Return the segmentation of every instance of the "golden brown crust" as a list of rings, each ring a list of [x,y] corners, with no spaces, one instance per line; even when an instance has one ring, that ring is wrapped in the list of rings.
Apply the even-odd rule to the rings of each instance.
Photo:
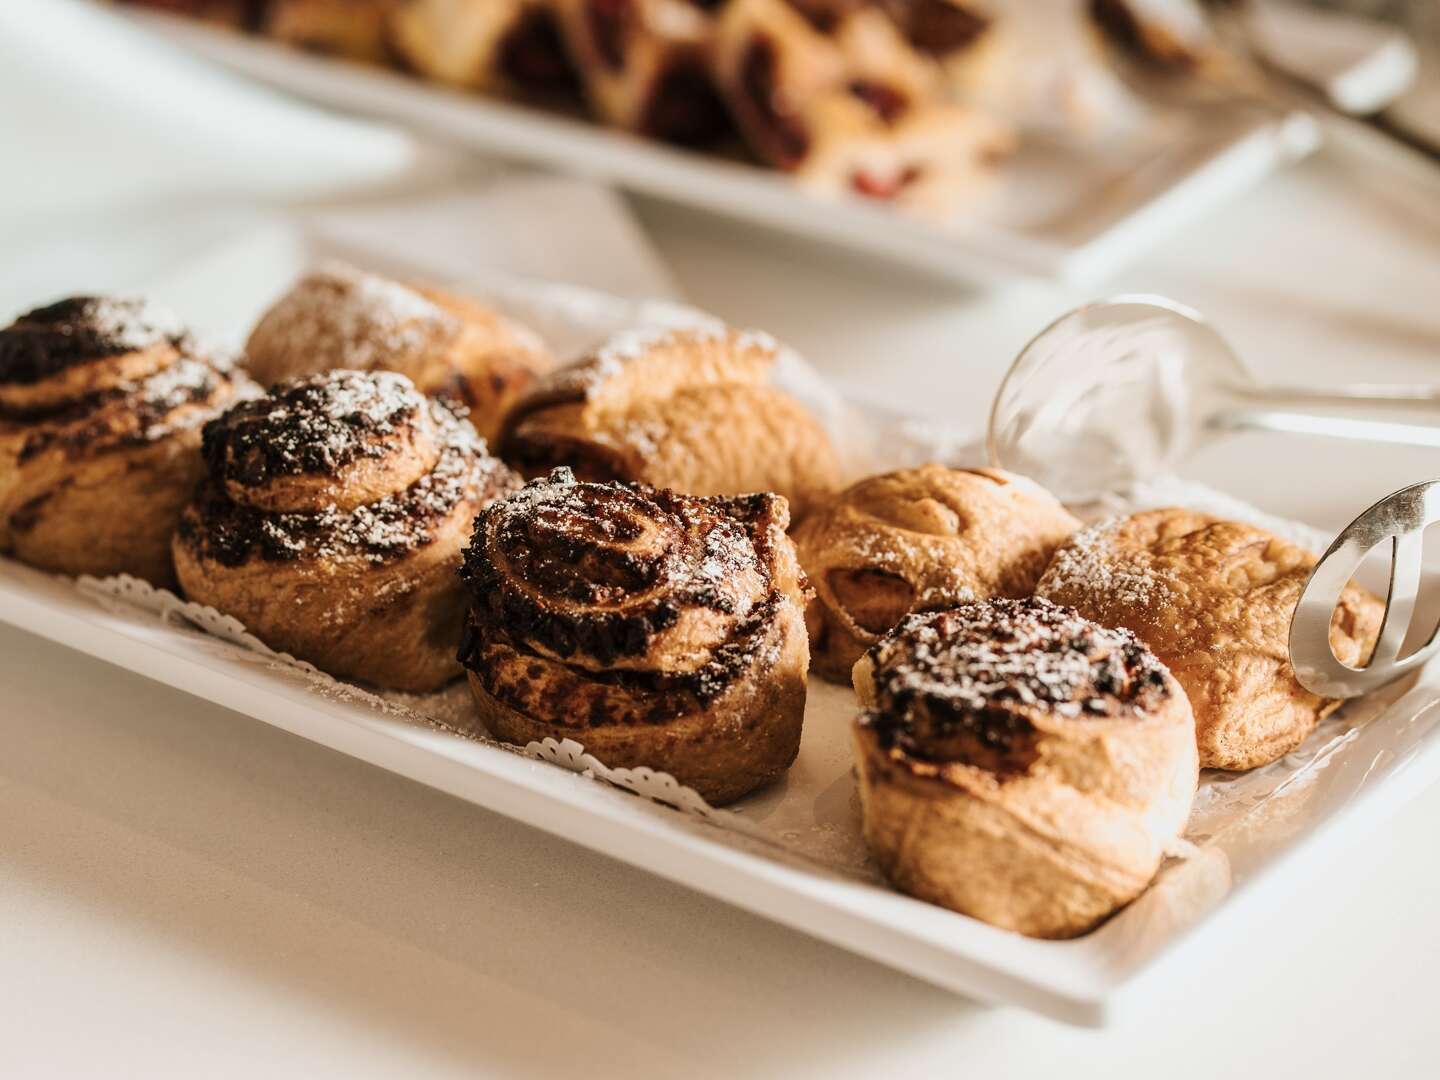
[[[338,369],[395,371],[408,377],[423,393],[454,399],[465,406],[476,429],[486,440],[495,438],[505,413],[538,376],[552,367],[548,351],[535,333],[513,320],[463,297],[426,285],[405,285],[340,264],[327,264],[304,276],[260,318],[246,346],[248,370],[265,385],[300,376]]]
[[[767,382],[779,348],[767,335],[726,330],[635,331],[614,340],[591,357],[554,373],[525,396],[508,416],[498,444],[501,455],[527,476],[539,476],[560,465],[572,468],[581,479],[635,481],[697,495],[729,495],[768,490],[786,497],[798,520],[838,483],[839,467],[836,452],[823,428],[799,403]]]
[[[308,51],[382,65],[390,58],[387,44],[386,21],[400,0],[266,0],[262,26],[268,36]]]
[[[480,722],[495,737],[522,744],[546,738],[573,738],[611,767],[650,767],[670,773],[715,804],[729,802],[782,775],[797,755],[804,708],[808,653],[801,612],[803,590],[792,544],[783,532],[788,521],[784,500],[772,495],[703,499],[637,485],[577,483],[569,469],[559,469],[481,515],[464,564],[472,605],[460,659],[469,670]]]
[[[549,97],[573,90],[577,77],[563,50],[549,0],[401,0],[389,18],[388,29],[393,48],[405,65],[422,75],[446,83],[483,92]]]
[[[855,666],[855,686],[865,710],[854,728],[866,842],[888,878],[902,891],[1025,935],[1058,939],[1083,933],[1143,892],[1188,817],[1199,775],[1190,709],[1184,693],[1163,666],[1128,632],[1106,630],[1064,609],[1034,600],[979,603],[910,617]]]
[[[233,410],[205,428],[204,449],[209,474],[184,512],[174,543],[175,564],[185,596],[235,616],[267,644],[330,672],[398,690],[436,690],[460,673],[454,655],[464,612],[457,571],[476,514],[495,498],[520,486],[517,477],[487,453],[472,428],[439,402],[425,400],[403,376],[391,373],[333,372],[283,383],[265,397]]]
[[[794,534],[801,562],[816,593],[807,611],[815,669],[828,678],[846,682],[859,656],[911,610],[932,610],[965,600],[1030,596],[1055,550],[1080,524],[1050,494],[1023,478],[992,469],[960,470],[932,464],[867,478],[834,497],[797,527]]]
[[[1072,606],[1099,623],[1130,628],[1168,665],[1188,694],[1194,708],[1201,766],[1246,770],[1273,761],[1294,749],[1337,704],[1310,693],[1297,683],[1288,658],[1288,625],[1316,558],[1295,545],[1258,528],[1183,509],[1163,509],[1140,513],[1086,529],[1061,548],[1039,585],[1038,594]],[[1367,656],[1378,632],[1383,606],[1373,595],[1352,585],[1343,596],[1332,627],[1331,644],[1342,661],[1355,664]]]
[[[169,312],[136,301],[77,296],[30,312],[0,332],[0,552],[54,572],[103,576],[125,572],[163,586],[174,582],[169,543],[184,503],[203,471],[199,450],[201,425],[235,400],[257,392],[250,380],[225,356],[203,348]]]

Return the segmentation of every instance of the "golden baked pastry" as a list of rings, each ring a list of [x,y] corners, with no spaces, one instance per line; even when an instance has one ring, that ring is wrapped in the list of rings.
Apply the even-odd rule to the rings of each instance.
[[[400,0],[265,0],[261,29],[267,35],[281,42],[317,53],[377,64],[385,63],[389,58],[385,23]]]
[[[1201,766],[1247,770],[1274,760],[1294,749],[1339,702],[1322,699],[1299,686],[1288,658],[1289,623],[1316,558],[1297,546],[1258,528],[1183,509],[1161,509],[1106,522],[1079,532],[1060,549],[1037,588],[1037,594],[1074,607],[1100,624],[1131,628],[1173,672],[1193,704]],[[1341,661],[1357,665],[1368,656],[1378,632],[1383,605],[1370,593],[1352,585],[1343,595],[1332,624],[1331,643]]]
[[[1064,608],[1033,599],[988,601],[908,617],[855,666],[855,685],[864,709],[854,729],[865,840],[885,875],[903,892],[1028,936],[1065,939],[1085,932],[1143,892],[1187,821],[1197,786],[1198,769],[1190,707],[1178,683],[1130,631],[1105,629]]]
[[[550,96],[575,88],[577,75],[565,54],[548,0],[401,0],[388,21],[393,48],[408,66],[428,78],[460,87],[493,93]]]
[[[23,315],[0,332],[0,552],[44,569],[75,575],[128,573],[161,586],[174,582],[169,543],[182,508],[202,473],[200,426],[236,399],[259,391],[228,357],[199,345],[172,313],[136,300],[80,296],[66,299]]]
[[[248,369],[265,385],[302,375],[332,370],[390,370],[406,375],[423,393],[455,399],[465,406],[474,428],[486,439],[493,439],[508,408],[552,364],[545,346],[533,331],[473,301],[424,285],[409,286],[332,262],[304,276],[259,319],[246,346]]]
[[[519,401],[505,421],[498,446],[500,455],[530,478],[559,465],[570,466],[581,479],[636,481],[698,495],[725,495],[768,490],[788,498],[797,520],[838,484],[839,468],[836,452],[823,428],[798,402],[768,382],[780,348],[768,335],[731,329],[637,330],[615,339],[584,360],[551,374]]]
[[[183,513],[174,543],[175,566],[185,596],[234,616],[269,646],[309,661],[331,674],[356,678],[379,686],[418,692],[435,690],[460,673],[454,654],[465,607],[457,572],[476,514],[493,500],[519,487],[519,478],[486,452],[483,441],[442,402],[425,398],[401,374],[340,371],[305,377],[276,386],[267,396],[236,407],[204,428],[204,450],[208,475]]]
[[[908,612],[946,607],[961,601],[1030,596],[1056,548],[1081,525],[1052,495],[1026,479],[994,469],[960,470],[932,464],[867,478],[839,494],[798,525],[794,535],[802,564],[816,593],[806,613],[815,670],[830,678],[848,682],[854,662]]]
[[[784,774],[798,753],[805,702],[808,651],[802,616],[803,595],[784,500],[769,494],[704,499],[638,485],[580,483],[562,467],[482,513],[464,562],[471,608],[460,656],[469,673],[481,725],[496,738],[522,745],[548,737],[574,739],[611,768],[647,766],[670,774],[715,804],[730,802]]]
[[[729,119],[710,79],[706,56],[711,18],[707,3],[681,0],[548,0],[558,19],[562,38],[580,77],[592,109],[602,121],[622,129],[689,146],[709,145],[730,130]]]

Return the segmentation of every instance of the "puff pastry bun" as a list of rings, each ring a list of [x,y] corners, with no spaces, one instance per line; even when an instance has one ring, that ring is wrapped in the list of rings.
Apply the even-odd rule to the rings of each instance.
[[[703,499],[638,485],[580,483],[563,467],[482,513],[464,563],[472,607],[461,649],[483,727],[498,739],[522,745],[549,737],[574,739],[609,766],[662,769],[715,804],[730,802],[784,774],[798,753],[806,695],[807,645],[803,623],[800,573],[785,529],[788,519],[784,500],[769,494]]]
[[[294,380],[206,425],[203,446],[209,474],[182,516],[174,544],[175,563],[185,596],[235,616],[267,644],[336,674],[406,691],[432,691],[460,674],[454,655],[464,607],[457,571],[476,514],[498,496],[518,488],[520,480],[486,452],[483,441],[442,402],[423,397],[401,374],[340,371]]]
[[[794,535],[802,563],[816,594],[807,611],[815,670],[831,678],[847,682],[856,659],[909,612],[945,607],[963,600],[1029,596],[1059,544],[1081,525],[1050,494],[1026,479],[994,469],[962,470],[931,464],[868,478],[843,491],[796,527]]]
[[[125,572],[163,586],[173,582],[169,543],[183,506],[202,473],[200,426],[233,401],[259,391],[228,357],[202,346],[170,312],[136,300],[81,296],[31,311],[0,331],[0,551],[52,572],[103,576]]]
[[[883,872],[902,891],[1028,936],[1065,939],[1085,932],[1144,891],[1189,816],[1198,776],[1191,712],[1183,691],[1157,659],[1129,631],[1104,629],[1067,610],[1034,598],[976,603],[908,617],[855,666],[855,687],[865,708],[855,727],[864,836]]]
[[[1294,544],[1255,527],[1183,509],[1161,509],[1106,522],[1080,532],[1059,550],[1038,587],[1038,594],[1071,606],[1100,623],[1130,628],[1164,661],[1185,689],[1194,707],[1200,760],[1203,767],[1247,769],[1271,762],[1294,749],[1339,702],[1324,700],[1300,687],[1288,659],[1288,627],[1315,558]],[[1356,665],[1368,655],[1378,632],[1383,606],[1374,596],[1352,585],[1343,595],[1332,624],[1331,641],[1337,657]]]
[[[581,479],[636,481],[698,495],[725,495],[770,490],[788,499],[798,519],[838,484],[838,457],[825,430],[799,403],[769,382],[780,347],[764,333],[706,329],[642,330],[622,335],[579,363],[555,372],[529,392],[508,415],[499,443],[499,453],[528,476],[544,475],[552,466],[570,466]]]
[[[531,329],[473,301],[424,285],[409,286],[338,263],[328,263],[302,278],[259,319],[245,347],[250,373],[267,385],[289,378],[331,370],[390,370],[406,375],[423,393],[458,400],[482,438],[493,439],[509,406],[552,364],[545,345]]]

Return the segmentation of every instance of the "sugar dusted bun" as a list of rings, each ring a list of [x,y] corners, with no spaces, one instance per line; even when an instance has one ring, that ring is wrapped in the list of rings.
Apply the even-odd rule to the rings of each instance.
[[[442,403],[424,398],[401,374],[340,371],[293,380],[207,424],[203,440],[208,476],[185,511],[174,544],[175,565],[186,596],[235,616],[270,646],[309,661],[327,672],[401,690],[432,691],[460,674],[454,655],[463,609],[457,569],[476,514],[498,496],[519,487],[518,479],[486,452],[483,441]]]
[[[263,315],[251,334],[246,349],[249,371],[264,384],[331,370],[394,371],[406,376],[424,393],[453,399],[466,407],[471,421],[483,438],[493,438],[507,409],[551,362],[545,346],[534,332],[495,311],[452,293],[424,285],[406,285],[338,263],[328,263],[303,277]]]
[[[493,506],[480,517],[464,565],[472,606],[461,651],[484,729],[497,738],[522,745],[548,737],[574,739],[610,767],[649,767],[669,773],[716,804],[732,801],[781,776],[797,756],[805,703],[808,654],[802,614],[803,596],[783,499],[768,494],[704,499],[638,485],[580,483],[563,467]]]
[[[865,709],[855,727],[865,839],[885,875],[902,891],[1028,936],[1065,939],[1085,932],[1140,894],[1156,873],[1166,848],[1184,829],[1196,789],[1197,765],[1190,706],[1175,679],[1129,631],[1108,630],[1042,600],[994,600],[908,617],[855,666],[855,687]]]
[[[780,347],[766,334],[725,329],[637,330],[617,337],[588,358],[554,373],[525,396],[508,416],[498,445],[501,455],[528,476],[542,476],[555,466],[568,466],[582,479],[635,481],[697,495],[732,495],[765,490],[784,496],[798,519],[838,484],[839,464],[828,434],[800,403],[770,383]]]
[[[1316,558],[1298,546],[1258,528],[1183,509],[1161,509],[1112,520],[1081,531],[1059,550],[1038,587],[1038,594],[1074,607],[1099,623],[1132,629],[1167,665],[1188,694],[1194,708],[1201,766],[1246,770],[1273,761],[1294,749],[1339,702],[1322,699],[1299,686],[1288,658],[1289,623]],[[1331,645],[1342,662],[1358,664],[1369,654],[1378,633],[1383,606],[1372,594],[1353,586],[1345,591],[1332,623]]]
[[[184,504],[203,471],[199,449],[201,426],[233,401],[258,391],[228,357],[200,344],[170,312],[138,300],[83,296],[70,298],[27,313],[0,331],[0,551],[41,568],[71,574],[131,574],[163,586],[173,582],[169,540]]]
[[[1029,596],[1058,545],[1081,525],[1051,495],[1026,479],[994,469],[960,470],[932,464],[868,478],[841,492],[798,526],[794,533],[802,564],[816,593],[806,613],[816,670],[832,679],[848,681],[851,669],[862,653],[911,610],[932,610],[966,600]]]

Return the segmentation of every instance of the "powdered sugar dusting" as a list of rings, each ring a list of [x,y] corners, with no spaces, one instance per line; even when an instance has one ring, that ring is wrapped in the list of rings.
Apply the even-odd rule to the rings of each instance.
[[[1081,530],[1059,549],[1037,588],[1037,594],[1044,596],[1084,597],[1128,607],[1147,607],[1163,602],[1170,590],[1164,579],[1149,567],[1117,559],[1114,541],[1123,522],[1122,518],[1114,518]]]

